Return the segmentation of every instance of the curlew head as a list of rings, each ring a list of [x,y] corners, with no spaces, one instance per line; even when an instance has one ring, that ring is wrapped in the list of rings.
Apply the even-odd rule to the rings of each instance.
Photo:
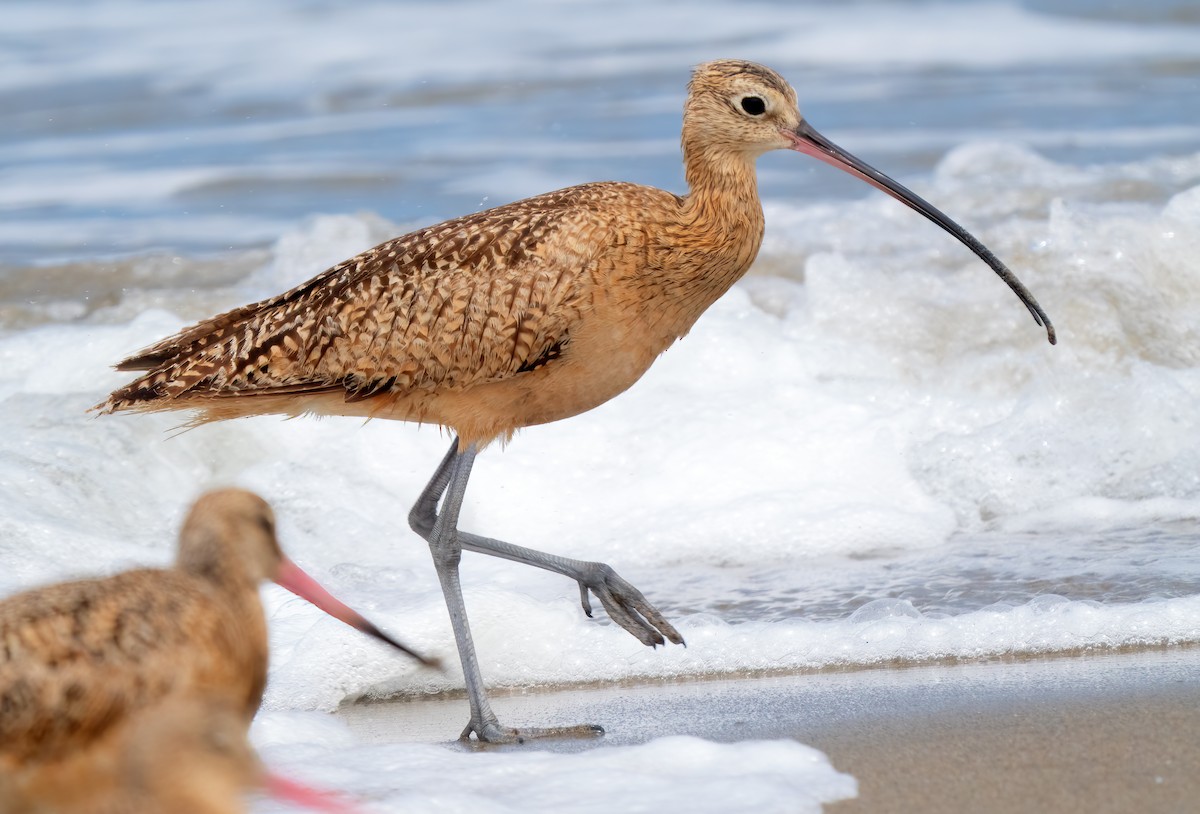
[[[435,666],[437,662],[420,655],[383,632],[372,623],[338,600],[282,553],[276,536],[274,512],[261,497],[245,490],[230,488],[209,492],[198,499],[186,518],[180,536],[177,565],[182,570],[220,584],[254,585],[269,579],[310,602],[321,610],[363,632],[387,643],[427,665]]]
[[[737,60],[720,60],[702,64],[696,68],[689,84],[684,110],[685,151],[689,140],[693,140],[709,153],[740,153],[753,158],[772,150],[790,148],[792,143],[787,133],[793,131],[801,122],[795,91],[779,74],[761,65]]]
[[[720,155],[740,154],[752,159],[770,150],[789,149],[814,157],[871,184],[926,217],[960,241],[981,259],[1009,286],[1031,313],[1036,323],[1044,327],[1051,345],[1056,342],[1055,331],[1049,319],[1034,297],[1008,268],[976,238],[938,209],[907,188],[836,145],[818,133],[800,114],[794,90],[777,72],[760,65],[738,60],[718,60],[699,65],[694,71],[684,109],[684,150],[686,164],[699,151]]]

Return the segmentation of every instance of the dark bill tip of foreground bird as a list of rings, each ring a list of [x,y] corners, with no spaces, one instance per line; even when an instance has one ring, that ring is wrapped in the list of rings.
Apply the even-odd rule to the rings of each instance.
[[[274,581],[282,587],[308,601],[326,613],[343,622],[398,649],[426,666],[440,668],[440,661],[423,656],[384,633],[380,629],[357,612],[337,599],[292,561],[286,557],[281,560],[279,570]]]
[[[1056,333],[1048,317],[1036,300],[1016,276],[988,249],[979,240],[942,212],[906,187],[825,138],[803,119],[794,130],[781,129],[781,133],[792,142],[791,149],[813,157],[863,180],[919,213],[945,230],[965,245],[991,268],[1010,288],[1028,309],[1037,324],[1045,328],[1050,345],[1056,344]]]
[[[359,630],[385,642],[407,654],[425,666],[440,670],[444,669],[440,659],[427,657],[416,652],[384,632],[368,620],[362,619],[362,626],[354,625]]]

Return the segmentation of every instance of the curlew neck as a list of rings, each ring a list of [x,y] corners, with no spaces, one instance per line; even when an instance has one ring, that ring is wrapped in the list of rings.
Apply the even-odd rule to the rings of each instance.
[[[655,322],[667,343],[686,334],[701,314],[746,273],[756,257],[763,237],[765,221],[758,195],[754,153],[715,143],[690,126],[686,114],[682,145],[688,194],[682,198],[678,222],[665,227],[660,237],[671,245],[670,260],[658,265],[657,280],[664,297],[654,299]]]
[[[758,194],[756,170],[756,154],[723,145],[714,145],[702,136],[689,130],[686,118],[682,141],[685,176],[690,191],[685,199],[687,208],[716,220],[747,220],[760,225],[759,232],[761,238],[762,210]]]

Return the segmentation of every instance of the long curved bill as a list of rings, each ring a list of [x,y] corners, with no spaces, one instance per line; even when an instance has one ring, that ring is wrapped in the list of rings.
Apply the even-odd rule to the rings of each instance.
[[[427,666],[439,668],[441,664],[435,659],[431,659],[419,654],[388,635],[358,613],[337,599],[292,561],[284,556],[281,561],[279,569],[274,581],[282,587],[308,601],[326,613],[343,622],[398,649]]]
[[[780,130],[792,143],[791,149],[809,155],[857,177],[888,194],[924,216],[954,236],[985,262],[1010,288],[1029,310],[1037,324],[1045,328],[1050,344],[1056,344],[1055,331],[1048,317],[1032,295],[1015,275],[996,256],[971,234],[935,207],[907,188],[826,139],[802,119],[795,130]]]

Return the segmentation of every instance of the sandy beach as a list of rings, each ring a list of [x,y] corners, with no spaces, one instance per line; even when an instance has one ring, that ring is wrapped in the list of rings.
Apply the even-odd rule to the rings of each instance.
[[[826,807],[837,814],[864,812],[1194,812],[1200,789],[1200,648],[1172,649],[970,664],[906,667],[759,678],[497,694],[496,711],[507,723],[535,725],[583,721],[603,724],[608,734],[598,741],[549,741],[512,748],[566,751],[638,743],[665,735],[686,734],[723,742],[756,739],[793,738],[826,752],[836,769],[852,774],[859,783],[859,797]],[[349,705],[338,713],[361,739],[370,742],[449,741],[466,721],[466,700],[438,698]]]

